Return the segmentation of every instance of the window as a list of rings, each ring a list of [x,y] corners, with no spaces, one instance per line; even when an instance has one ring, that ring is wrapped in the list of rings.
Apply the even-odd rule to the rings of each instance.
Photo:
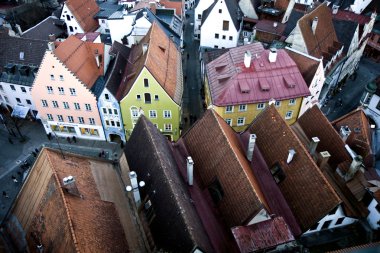
[[[109,100],[109,94],[104,94],[106,100]]]
[[[107,109],[106,108],[102,108],[103,112],[103,114],[107,114]]]
[[[110,107],[108,110],[108,114],[112,115],[112,109]]]
[[[85,104],[86,111],[91,111],[91,105],[89,104]]]
[[[26,93],[26,91],[25,87],[21,87],[21,91],[24,93]]]
[[[223,31],[228,31],[229,29],[229,21],[223,21]]]
[[[21,99],[20,98],[16,98],[17,103],[21,103]]]
[[[68,116],[68,120],[70,123],[74,123],[74,119],[73,116]]]
[[[150,110],[149,113],[149,117],[152,118],[157,118],[157,111],[155,110]]]
[[[26,103],[29,105],[33,104],[31,102],[31,100],[27,99],[26,99]]]
[[[231,126],[232,126],[232,119],[225,119],[226,123]]]
[[[78,117],[78,119],[80,124],[84,124],[84,118],[82,117]]]
[[[271,168],[270,170],[272,175],[274,179],[277,184],[281,182],[285,179],[286,176],[279,163],[275,163]]]
[[[295,99],[290,99],[289,101],[289,105],[295,105],[295,101],[296,103]]]
[[[202,15],[200,14],[198,14],[198,19],[202,19]]]
[[[257,105],[257,109],[264,109],[265,108],[265,104],[264,103],[260,103],[258,104]]]
[[[171,115],[171,111],[169,110],[164,110],[163,113],[163,117],[166,118],[171,118],[172,116]]]
[[[104,18],[103,20],[102,18],[101,23],[103,23],[104,25],[105,21]]]
[[[95,119],[93,118],[89,118],[89,122],[91,125],[95,125]]]
[[[63,122],[63,116],[61,115],[57,115],[58,119],[58,121]]]
[[[70,93],[72,96],[76,96],[76,92],[75,88],[70,88],[69,91],[70,89]]]
[[[172,124],[164,124],[164,131],[172,131]]]
[[[60,81],[64,81],[64,79],[63,75],[59,75]]]
[[[71,20],[70,15],[66,15],[67,20],[70,21]]]
[[[52,86],[47,86],[47,90],[49,94],[52,94],[53,93],[53,89]]]
[[[215,33],[215,38],[218,39],[219,38],[219,34],[217,33]]]
[[[154,99],[155,97],[155,101],[158,101],[159,100],[159,96],[157,95],[155,95]]]
[[[226,110],[225,111],[226,113],[230,113],[233,112],[233,106],[232,105],[228,105],[227,107],[226,105]]]
[[[4,90],[2,85],[0,85],[0,90],[3,91]]]
[[[285,116],[285,119],[291,119],[293,114],[293,111],[288,111]]]
[[[55,80],[55,78],[53,74],[51,74],[50,77],[51,80]]]
[[[213,45],[215,46],[213,47],[217,49],[218,47],[218,45]]]
[[[150,93],[144,93],[144,95],[145,103],[149,103],[150,105],[151,101],[151,97]]]
[[[233,40],[233,36],[229,36],[229,40],[233,41],[231,40]]]
[[[110,125],[109,120],[105,120],[105,123],[108,127]]]
[[[41,100],[43,108],[44,107],[48,107],[48,105],[47,100]]]
[[[379,102],[376,106],[376,109],[379,110],[380,110],[380,100]]]
[[[118,110],[116,109],[114,109],[114,114],[117,115],[118,115]]]
[[[60,95],[64,95],[64,88],[62,87],[58,87],[58,90]]]
[[[247,111],[247,105],[245,104],[241,105],[239,105],[239,110],[240,112],[245,111]]]
[[[321,229],[327,229],[330,225],[332,221],[330,219],[329,221],[325,221],[322,226]]]
[[[64,109],[69,109],[69,103],[67,102],[63,102]]]
[[[116,121],[116,126],[119,127],[120,127],[120,122],[118,121]]]
[[[224,41],[226,39],[226,35],[223,35],[222,38]]]
[[[281,101],[275,101],[275,105],[276,107],[280,107],[281,103]]]
[[[80,104],[78,103],[74,103],[75,110],[80,110]]]
[[[53,104],[54,109],[55,108],[59,108],[58,103],[58,102],[53,100],[52,102]]]
[[[149,83],[148,79],[144,78],[144,87],[149,87]]]
[[[215,204],[218,204],[222,199],[224,195],[224,192],[220,183],[216,177],[211,184],[208,187],[209,192],[211,197]]]
[[[344,219],[344,217],[342,217],[338,218],[338,219],[335,224],[335,225],[339,225],[343,223]]]
[[[133,108],[132,107],[131,112],[132,117],[137,118],[139,115],[138,109],[137,108]]]
[[[141,95],[137,94],[136,97],[137,100],[141,100]]]
[[[112,121],[110,121],[112,126],[115,126],[115,122],[111,120]]]
[[[47,114],[47,116],[48,120],[53,121],[53,117],[52,114]]]
[[[72,32],[73,32],[73,27],[71,26],[69,26],[69,31]]]
[[[219,13],[222,13],[222,9],[219,9]]]
[[[245,123],[245,117],[241,117],[237,119],[237,126],[243,126]]]

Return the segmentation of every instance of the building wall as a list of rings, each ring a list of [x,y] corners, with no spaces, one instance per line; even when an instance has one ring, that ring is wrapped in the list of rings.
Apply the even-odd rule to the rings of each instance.
[[[69,36],[77,33],[81,33],[85,32],[83,30],[72,13],[69,9],[66,4],[65,4],[62,10],[61,16],[61,20],[62,20],[66,23],[67,27],[67,33]],[[70,28],[71,26],[72,30]]]
[[[117,42],[122,43],[121,39],[132,31],[133,26],[132,25],[136,16],[134,15],[127,15],[123,16],[123,19],[112,19],[108,20],[108,26],[110,30],[111,40],[113,44],[114,42],[115,41],[119,41]],[[131,44],[129,46],[133,44],[131,40]]]
[[[51,133],[55,128],[55,133],[59,136],[76,136],[79,138],[101,140],[105,139],[102,125],[98,110],[96,98],[87,87],[66,68],[55,56],[51,51],[47,51],[45,55],[38,73],[35,79],[31,94],[44,126],[46,133]],[[75,88],[77,95],[70,95],[70,88]],[[54,89],[52,94],[48,94],[47,86],[50,86]],[[64,95],[59,94],[58,87],[64,87]],[[52,101],[58,101],[59,108],[54,108]],[[63,102],[69,102],[69,109],[64,109]],[[86,111],[85,104],[90,104],[92,111]],[[80,103],[80,110],[75,109],[74,103]],[[69,123],[68,116],[74,117],[74,123]],[[46,100],[48,104],[48,108],[42,105],[42,100]],[[58,122],[58,115],[63,115],[63,122]],[[78,117],[84,117],[84,124],[80,123]],[[89,118],[94,118],[95,125],[90,124]],[[49,120],[47,114],[52,114],[54,120]],[[65,133],[65,127],[69,127],[70,131]],[[54,75],[55,80],[51,80],[50,75]],[[63,75],[63,81],[60,80],[60,75]],[[85,133],[88,128],[89,134]]]
[[[357,14],[361,14],[362,11],[370,4],[372,0],[357,0],[350,6],[350,10]],[[373,0],[375,1],[377,0]]]
[[[98,31],[103,34],[110,34],[108,20],[106,19],[98,19],[99,26],[99,30]]]
[[[242,0],[238,2],[240,3],[239,4],[240,8],[246,17],[254,19],[258,19],[258,16],[255,9],[254,8],[251,0]]]
[[[30,108],[32,110],[37,110],[34,104],[31,94],[31,87],[29,86],[21,85],[10,83],[4,82],[0,82],[0,103],[4,103],[8,105],[13,108],[14,106],[19,105],[26,106]],[[16,101],[18,97],[21,101],[21,103]],[[10,87],[13,86],[15,90],[14,90]]]
[[[368,217],[367,215],[367,220],[371,227],[371,228],[376,230],[380,228],[380,226],[378,223],[380,220],[380,211],[379,213],[380,208],[376,206],[378,206],[378,202],[374,199],[373,199],[368,207],[369,213]]]
[[[195,9],[194,16],[194,38],[197,38],[199,34],[200,37],[200,29],[203,12],[205,10],[212,5],[214,1],[212,0],[201,0],[203,1],[199,1],[198,4]],[[199,15],[201,15],[200,18],[199,17],[198,19]]]
[[[181,107],[174,102],[157,81],[145,67],[143,69],[136,80],[131,89],[128,93],[120,102],[121,111],[126,133],[126,138],[129,138],[140,114],[144,114],[151,122],[157,126],[164,135],[169,136],[172,140],[176,140],[179,138],[180,132],[179,126],[181,118]],[[151,103],[145,103],[144,93],[148,93],[151,94]],[[171,110],[171,118],[163,118],[164,110]],[[164,124],[172,124],[172,131],[165,131],[165,127]],[[155,110],[157,116],[156,118],[150,117],[150,110]],[[138,110],[138,114],[136,117],[132,117],[131,109]],[[144,81],[145,77],[149,82],[149,87],[144,87]],[[158,95],[158,100],[155,100],[155,95]],[[137,95],[140,95],[140,99],[137,99]]]
[[[291,46],[291,47],[296,50],[301,52],[304,53],[308,54],[307,48],[302,35],[299,25],[297,24],[293,31],[290,33],[288,37],[285,41],[293,46]]]
[[[108,89],[105,88],[101,94],[98,99],[98,106],[100,115],[105,133],[106,140],[111,141],[110,135],[112,134],[120,136],[121,140],[124,142],[126,141],[125,136],[121,114],[121,112],[119,104],[115,97],[110,93]],[[106,100],[106,94],[109,97]],[[105,108],[106,114],[104,111]],[[116,114],[115,112],[116,109]]]
[[[204,22],[201,27],[200,47],[221,48],[226,48],[237,47],[238,37],[239,39],[240,27],[238,31],[234,25],[224,0],[221,0],[215,5]],[[229,27],[228,31],[223,31],[223,21],[229,21]],[[223,13],[218,13],[220,9]],[[215,38],[217,33],[219,38]],[[225,36],[225,39],[222,37]],[[232,37],[232,40],[229,38]]]

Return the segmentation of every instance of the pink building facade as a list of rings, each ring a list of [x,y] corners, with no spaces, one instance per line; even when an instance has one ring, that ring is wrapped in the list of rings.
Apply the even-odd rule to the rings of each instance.
[[[45,130],[47,134],[54,132],[57,136],[66,137],[70,137],[74,136],[77,138],[99,140],[105,140],[105,136],[97,106],[97,101],[96,97],[79,78],[64,65],[56,56],[53,51],[46,51],[46,52],[35,80],[32,90],[32,96]]]

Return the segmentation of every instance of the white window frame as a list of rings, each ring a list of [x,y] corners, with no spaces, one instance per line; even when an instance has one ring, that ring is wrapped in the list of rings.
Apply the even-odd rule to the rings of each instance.
[[[48,113],[47,116],[48,120],[53,121],[54,120],[53,115]]]
[[[64,120],[63,121],[63,116],[61,115],[57,115],[58,120],[59,122],[63,122]]]
[[[164,110],[163,113],[163,118],[167,119],[170,118],[168,119],[172,118],[171,110]]]
[[[89,118],[89,121],[90,125],[95,125],[95,119],[93,118]]]
[[[294,99],[289,99],[289,105],[295,105],[296,103],[296,99],[292,98]]]
[[[75,102],[74,103],[75,110],[80,110],[80,104]]]
[[[149,118],[157,118],[157,111],[155,110],[149,110]]]
[[[72,96],[76,96],[77,95],[76,90],[75,88],[69,88],[70,94]]]
[[[241,126],[245,125],[245,117],[239,117],[237,120],[237,126]],[[241,121],[242,119],[242,122],[239,123],[239,121]]]
[[[58,101],[53,100],[52,103],[53,104],[53,108],[59,108]]]
[[[47,100],[42,99],[41,102],[43,107],[48,107],[48,104]]]
[[[275,107],[280,107],[281,105],[281,101],[275,101]]]
[[[72,116],[67,116],[68,118],[68,122],[70,123],[74,123],[74,117]]]
[[[64,109],[69,109],[70,107],[68,102],[63,102]]]
[[[287,111],[285,115],[285,119],[288,120],[293,118],[293,111]],[[291,115],[288,115],[289,114]]]
[[[132,108],[130,109],[131,111],[131,117],[134,118],[138,118],[139,116],[139,110],[136,108]]]
[[[172,124],[164,124],[164,130],[165,132],[169,132],[172,131]]]
[[[234,106],[232,105],[227,105],[225,109],[225,112],[228,113],[232,113],[234,110]],[[230,111],[229,109],[230,107]]]
[[[243,104],[239,105],[239,112],[242,112],[247,111],[247,104]]]
[[[58,90],[60,95],[64,95],[64,87],[58,87]]]
[[[230,126],[232,126],[232,119],[228,118],[226,120],[225,118],[226,123]]]
[[[46,86],[47,88],[48,94],[53,94],[54,92],[53,91],[53,87],[51,86]]]
[[[88,104],[86,103],[85,105],[86,111],[91,111],[92,110],[91,105],[92,104]]]
[[[264,109],[265,107],[265,103],[258,103],[257,105],[257,109],[260,110]]]
[[[78,120],[80,124],[84,124],[84,118],[82,117],[78,117]]]

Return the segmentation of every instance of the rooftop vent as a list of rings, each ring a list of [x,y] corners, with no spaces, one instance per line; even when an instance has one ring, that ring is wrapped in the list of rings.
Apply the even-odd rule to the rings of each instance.
[[[66,185],[74,183],[75,181],[74,177],[70,175],[70,176],[63,178],[63,184]]]
[[[252,57],[252,55],[250,51],[246,51],[244,55],[244,64],[246,68],[250,68]]]
[[[277,58],[277,49],[275,48],[270,48],[268,60],[270,60],[268,61],[272,63],[276,62]]]
[[[344,142],[346,142],[346,141],[348,137],[351,133],[351,131],[348,126],[341,126],[340,131],[340,135]]]
[[[317,160],[317,165],[322,169],[327,165],[328,161],[331,156],[329,152],[327,151],[323,151],[319,153],[318,162]]]
[[[335,14],[333,15],[337,14],[339,7],[340,6],[334,5],[333,4],[332,10],[332,14]]]
[[[288,155],[287,160],[287,164],[291,164],[289,163],[293,160],[295,153],[296,155],[296,151],[294,149],[290,149]]]
[[[55,34],[51,33],[50,33],[48,37],[49,39],[49,41],[53,42],[57,39],[56,38]]]
[[[252,159],[255,143],[257,138],[255,134],[250,134],[248,143],[247,154],[247,159],[250,161],[252,161]]]
[[[191,157],[190,156],[186,158],[187,166],[187,175],[188,183],[191,187],[193,184],[193,167],[194,163]]]
[[[146,43],[143,43],[142,48],[143,54],[145,54],[148,49],[148,45],[150,44]]]
[[[261,78],[260,80],[259,78],[259,83],[261,91],[268,91],[270,90],[270,86],[269,81],[265,78]]]
[[[318,24],[318,17],[314,17],[313,21],[312,22],[312,28],[311,26],[313,34],[315,35],[317,26]]]
[[[242,80],[238,81],[238,82],[240,89],[241,93],[249,93],[250,89],[248,84],[247,81],[243,80]]]
[[[312,141],[310,142],[309,151],[310,155],[314,155],[315,152],[318,144],[320,141],[321,140],[317,137],[312,137]]]

